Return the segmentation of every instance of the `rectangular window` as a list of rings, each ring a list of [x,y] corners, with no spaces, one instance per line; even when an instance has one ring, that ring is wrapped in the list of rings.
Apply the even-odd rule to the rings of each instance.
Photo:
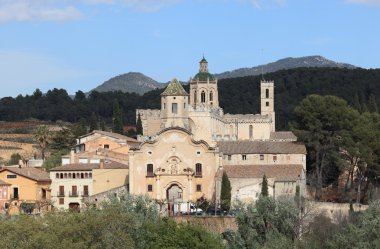
[[[196,165],[196,169],[195,176],[201,177],[202,175],[202,164],[198,163]]]
[[[89,196],[88,185],[84,185],[83,188],[83,196]]]
[[[70,195],[72,197],[77,197],[78,196],[77,191],[77,186],[72,186],[72,189]]]
[[[104,144],[104,149],[109,149],[109,144]]]
[[[273,155],[273,161],[276,162],[277,160],[277,155]]]
[[[266,106],[269,107],[269,102],[266,102]]]
[[[7,179],[16,179],[17,177],[17,175],[7,175]]]
[[[264,160],[264,155],[261,154],[260,156],[260,160]]]
[[[247,155],[242,155],[242,160],[247,160]]]
[[[153,164],[147,164],[147,176],[152,177],[154,176],[153,169]]]
[[[196,186],[196,190],[197,192],[201,192],[202,191],[202,187],[201,184],[197,184]]]
[[[177,103],[172,103],[172,112],[173,114],[177,114]]]
[[[231,161],[231,155],[228,155],[228,160]]]
[[[15,188],[14,186],[13,191],[12,199],[18,199],[19,197],[19,190],[16,186]]]
[[[59,189],[58,196],[65,196],[64,191],[64,186],[59,186]]]
[[[152,192],[153,191],[153,187],[150,183],[148,186],[148,192]]]
[[[60,205],[64,205],[64,198],[59,198],[59,203]]]

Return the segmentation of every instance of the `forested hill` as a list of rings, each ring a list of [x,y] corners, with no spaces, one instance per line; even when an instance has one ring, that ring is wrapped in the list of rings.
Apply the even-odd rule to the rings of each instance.
[[[345,99],[356,108],[371,109],[375,108],[374,101],[379,105],[380,91],[380,69],[374,69],[370,70],[362,69],[316,68],[296,68],[263,75],[266,80],[275,80],[275,98],[276,122],[277,130],[286,129],[288,121],[292,118],[294,107],[306,96],[310,94],[335,95]],[[81,118],[89,120],[92,112],[96,113],[98,117],[106,121],[111,122],[114,100],[118,99],[123,110],[124,123],[135,124],[135,108],[159,108],[161,89],[151,91],[141,96],[132,93],[114,92],[99,93],[95,91],[86,97],[83,92],[78,91],[72,100],[64,89],[55,89],[48,91],[44,96],[38,89],[33,95],[21,96],[14,98],[8,97],[0,99],[0,121],[17,121],[32,118],[55,121],[60,120],[76,122]],[[219,81],[220,106],[224,108],[225,113],[260,113],[260,93],[259,88],[261,76],[247,76],[249,77],[223,79]]]

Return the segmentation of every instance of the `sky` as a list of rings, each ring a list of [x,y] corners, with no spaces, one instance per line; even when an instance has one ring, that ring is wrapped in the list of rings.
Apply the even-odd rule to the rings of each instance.
[[[198,72],[198,63],[204,54],[209,63],[210,73],[219,73],[243,67],[251,67],[289,57],[320,55],[335,61],[348,63],[365,68],[380,68],[380,0],[121,0],[0,0],[0,97],[32,94],[36,88],[46,91],[55,88],[65,88],[70,95],[79,90],[86,92],[115,76],[129,72],[140,72],[160,82],[166,82],[174,78],[186,81]]]

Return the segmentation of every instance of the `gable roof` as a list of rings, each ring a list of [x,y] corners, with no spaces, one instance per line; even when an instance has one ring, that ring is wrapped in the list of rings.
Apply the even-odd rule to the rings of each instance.
[[[179,83],[177,79],[173,79],[169,84],[161,95],[172,96],[176,96],[180,95],[185,96],[189,95],[184,89],[182,85]]]
[[[51,181],[48,173],[40,169],[35,168],[31,167],[24,167],[20,168],[12,167],[7,167],[0,170],[0,172],[2,172],[6,170],[13,173],[30,179],[36,181]]]
[[[306,154],[306,148],[304,144],[295,142],[287,141],[221,141],[216,144],[219,148],[220,152],[223,152],[223,154]]]
[[[100,169],[100,163],[77,163],[73,164],[69,164],[57,167],[50,169],[51,172],[58,171],[91,171],[94,169]],[[119,162],[108,160],[104,162],[103,167],[105,169],[127,169],[129,168],[128,164],[124,164]]]
[[[263,178],[264,174],[269,178],[274,178],[275,182],[282,181],[298,181],[303,170],[303,166],[298,164],[290,164],[286,165],[229,165],[223,166],[223,170],[217,173],[220,178],[224,170],[230,178]]]
[[[297,141],[297,137],[295,136],[293,132],[289,131],[280,131],[278,132],[271,132],[270,135],[270,140],[280,140],[285,141],[283,140],[292,141]]]
[[[125,140],[128,142],[134,142],[138,143],[139,141],[133,138],[116,133],[104,131],[98,130],[97,130],[92,131],[92,132],[79,137],[80,138],[86,137],[92,135],[96,133],[106,136],[118,139]]]

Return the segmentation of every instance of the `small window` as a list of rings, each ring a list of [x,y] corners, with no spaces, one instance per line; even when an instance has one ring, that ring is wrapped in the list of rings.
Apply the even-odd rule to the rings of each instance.
[[[247,160],[247,155],[242,155],[242,160]]]
[[[266,89],[266,98],[269,98],[269,89]]]
[[[163,109],[165,109],[166,105],[164,102]]]
[[[266,105],[266,107],[269,107],[269,102],[267,100]]]
[[[186,108],[186,103],[184,103],[184,108]]]
[[[209,95],[209,100],[212,101],[213,101],[213,92],[211,91]]]
[[[229,161],[231,161],[231,157],[233,156],[229,155],[227,156]]]
[[[197,151],[197,155],[200,155],[202,153],[199,151]]]
[[[197,184],[196,186],[196,190],[197,192],[201,192],[202,190],[202,185],[201,184]]]
[[[16,179],[17,177],[17,175],[7,175],[7,179]]]
[[[153,164],[147,164],[147,176],[153,176],[154,175],[153,172]]]
[[[56,173],[56,178],[59,179],[59,173]]]
[[[177,114],[177,103],[172,103],[172,112],[173,114]]]
[[[64,198],[59,198],[59,203],[60,205],[64,205]]]
[[[104,149],[109,149],[109,144],[104,144]]]
[[[176,99],[176,97],[173,97],[173,99]]]
[[[148,192],[152,192],[153,191],[153,187],[150,183],[148,186]]]
[[[261,154],[260,156],[260,160],[264,160],[264,155]]]
[[[89,177],[92,178],[92,173],[89,173]]]
[[[277,155],[273,155],[273,161],[276,162],[277,160]]]
[[[201,102],[204,103],[206,102],[206,95],[204,91],[202,91],[201,94]]]

